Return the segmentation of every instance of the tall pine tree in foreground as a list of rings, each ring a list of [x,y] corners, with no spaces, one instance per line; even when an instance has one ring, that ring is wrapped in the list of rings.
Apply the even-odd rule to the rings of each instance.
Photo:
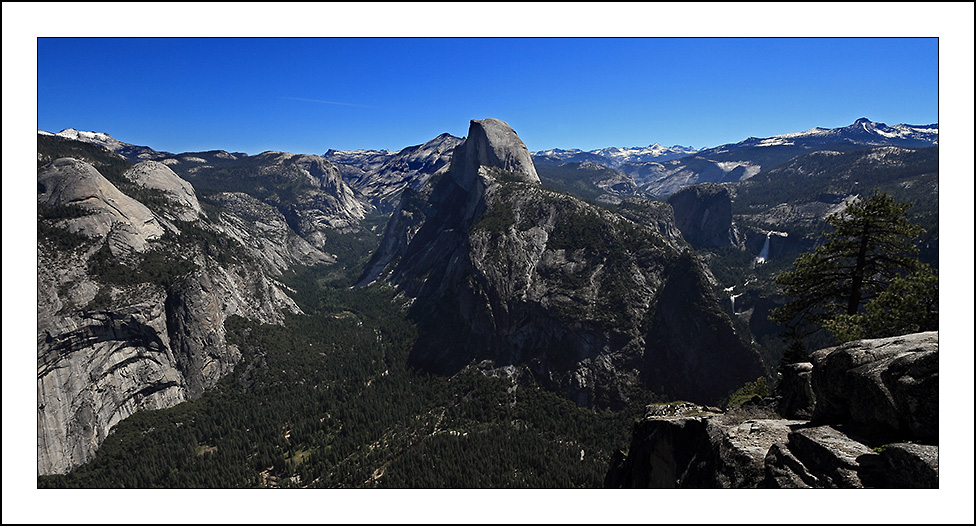
[[[905,214],[912,204],[896,202],[885,193],[876,190],[867,198],[858,198],[843,211],[828,216],[826,222],[834,229],[825,234],[826,241],[812,252],[801,255],[794,263],[794,268],[777,275],[776,281],[791,301],[771,313],[770,320],[786,326],[786,338],[792,342],[784,362],[796,361],[802,348],[802,339],[824,328],[840,342],[864,338],[877,338],[927,330],[938,330],[938,277],[932,269],[918,260],[915,240],[925,231],[908,220]]]

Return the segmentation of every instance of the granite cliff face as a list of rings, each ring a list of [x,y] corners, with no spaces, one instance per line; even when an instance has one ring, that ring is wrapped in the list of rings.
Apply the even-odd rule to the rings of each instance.
[[[281,213],[241,196],[224,196],[227,205],[210,217],[204,214],[192,186],[161,163],[148,160],[123,171],[113,184],[87,161],[59,157],[38,170],[38,279],[37,376],[38,474],[63,473],[91,459],[113,426],[136,411],[168,407],[197,396],[231,370],[240,359],[240,351],[225,342],[224,321],[232,314],[267,323],[281,323],[285,312],[300,312],[278,280],[284,268],[332,260],[289,229]]]
[[[529,370],[538,382],[584,406],[620,407],[635,388],[647,388],[663,394],[710,402],[762,373],[760,359],[738,340],[728,319],[718,307],[698,260],[678,243],[655,228],[542,187],[524,144],[506,123],[493,119],[472,122],[467,139],[455,149],[450,166],[426,192],[406,193],[387,227],[385,238],[364,272],[360,285],[385,278],[415,299],[410,311],[418,324],[420,338],[410,357],[414,364],[447,375],[473,364],[493,369],[514,365]]]
[[[938,332],[927,332],[882,339],[856,341],[815,352],[811,361],[785,369],[773,399],[727,411],[685,403],[649,405],[644,419],[635,424],[632,442],[627,454],[616,454],[606,478],[606,487],[643,488],[938,488]]]
[[[739,242],[738,231],[732,220],[732,202],[728,189],[721,185],[713,183],[703,183],[686,187],[670,196],[666,201],[673,207],[676,223],[685,240],[695,246],[713,247],[736,246]]]

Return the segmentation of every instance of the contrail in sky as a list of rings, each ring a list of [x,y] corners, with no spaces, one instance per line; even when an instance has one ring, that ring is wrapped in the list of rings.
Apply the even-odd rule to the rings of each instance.
[[[337,105],[358,107],[369,108],[374,108],[371,106],[341,102],[329,101],[313,99],[293,97],[281,97],[281,98],[293,100],[311,102],[323,104]]]

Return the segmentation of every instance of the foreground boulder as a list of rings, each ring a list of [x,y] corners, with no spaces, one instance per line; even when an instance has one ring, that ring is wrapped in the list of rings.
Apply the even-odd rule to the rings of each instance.
[[[799,427],[788,435],[786,442],[774,444],[765,458],[766,476],[762,486],[767,487],[792,488],[860,488],[873,486],[872,476],[876,471],[878,454],[866,445],[831,425],[812,427]]]
[[[938,332],[926,332],[890,338],[858,341],[814,352],[812,362],[783,368],[783,379],[777,387],[777,399],[764,404],[725,411],[684,403],[649,406],[645,417],[635,424],[629,453],[617,452],[604,483],[611,488],[938,488]],[[789,412],[789,419],[776,413]]]
[[[881,339],[856,341],[814,352],[811,356],[813,367],[811,381],[816,400],[815,420],[838,422],[851,422],[863,428],[863,432],[882,439],[898,437],[929,443],[938,443],[938,332],[933,331]]]
[[[687,403],[675,403],[649,406],[643,420],[635,424],[633,439],[627,455],[619,454],[611,462],[612,466],[605,482],[607,487],[630,488],[744,488],[757,487],[763,480],[767,451],[775,444],[786,441],[792,426],[801,425],[802,421],[781,419],[767,413],[770,418],[754,418],[761,415],[747,409],[725,413],[720,410]]]

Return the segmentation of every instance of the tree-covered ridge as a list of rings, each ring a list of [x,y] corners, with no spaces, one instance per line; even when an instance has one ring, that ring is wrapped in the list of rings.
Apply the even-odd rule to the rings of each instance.
[[[602,196],[609,195],[629,196],[637,194],[638,190],[633,178],[611,168],[587,162],[581,163],[576,162],[556,165],[542,164],[537,164],[536,168],[543,185],[555,191],[575,196],[588,201],[595,201]]]
[[[300,164],[316,157],[274,152],[266,152],[255,156],[235,155],[220,151],[185,153],[173,156],[167,162],[171,169],[184,179],[191,182],[198,195],[203,197],[222,192],[243,192],[263,201],[279,204],[293,203],[304,193],[320,188],[309,178],[309,174]]]
[[[93,166],[105,177],[114,184],[123,181],[122,174],[133,165],[121,156],[110,151],[102,146],[51,135],[37,134],[38,170],[55,159],[66,157],[71,157],[87,162]]]
[[[117,425],[101,447],[95,460],[63,476],[39,476],[38,487],[226,487],[601,487],[612,451],[626,446],[630,425],[642,405],[617,413],[579,409],[569,401],[531,385],[518,385],[506,378],[492,378],[472,369],[450,378],[421,373],[407,366],[406,359],[416,334],[392,288],[381,286],[356,289],[336,289],[326,284],[323,272],[308,270],[289,279],[307,316],[289,316],[284,326],[259,325],[234,317],[226,325],[229,340],[240,347],[245,357],[237,369],[201,398],[166,410],[139,412]]]
[[[868,193],[875,187],[899,200],[915,205],[912,212],[925,229],[938,220],[938,146],[926,148],[914,149],[886,147],[844,152],[818,152],[799,156],[736,185],[733,214],[751,214],[776,204],[827,195],[847,195]]]

